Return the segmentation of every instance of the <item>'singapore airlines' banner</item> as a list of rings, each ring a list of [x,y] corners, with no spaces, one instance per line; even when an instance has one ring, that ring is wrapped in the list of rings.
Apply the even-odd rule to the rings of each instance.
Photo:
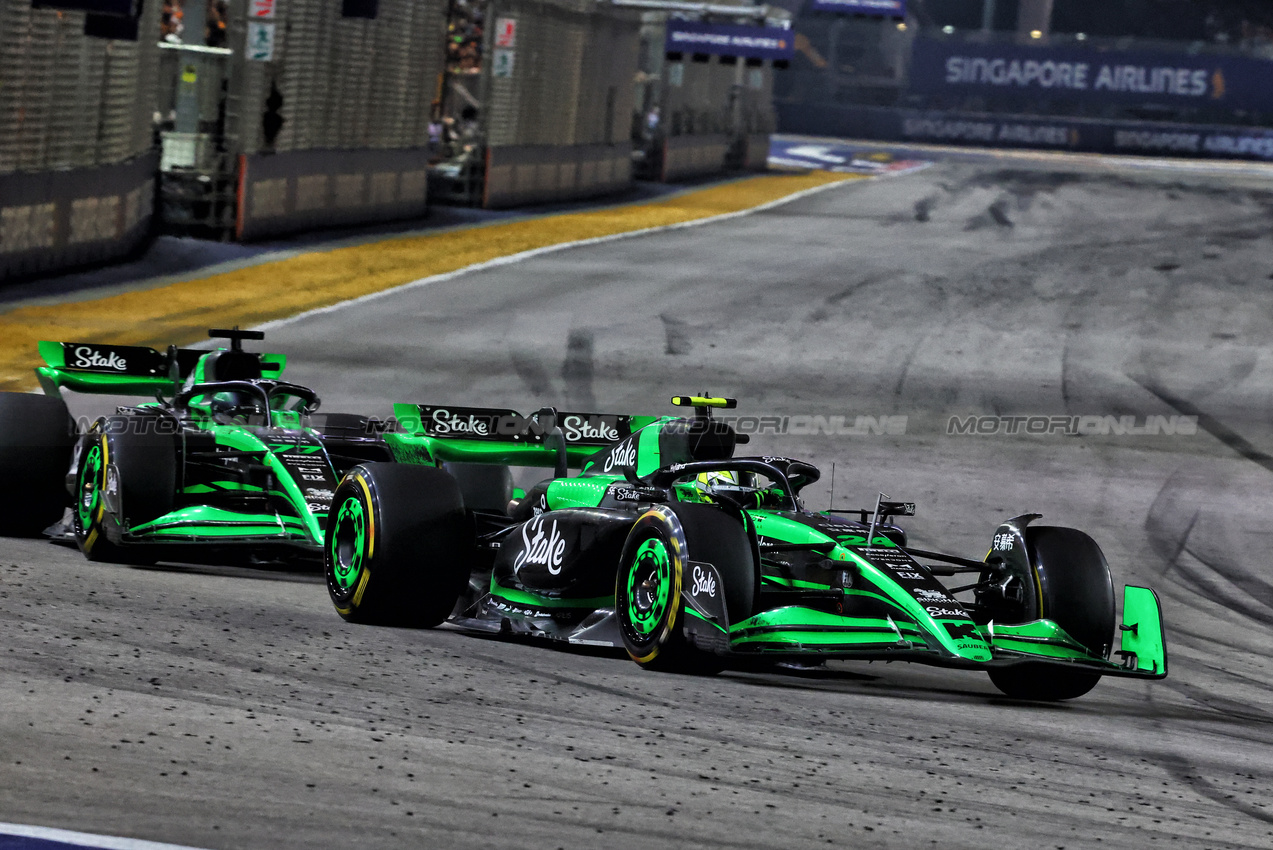
[[[1273,62],[1249,57],[1113,51],[1087,51],[1065,47],[1006,45],[983,45],[933,39],[916,39],[909,78],[911,91],[938,94],[1024,94],[1094,102],[1117,102],[1169,107],[1206,106],[1256,110],[1273,109],[1273,87],[1265,83],[1273,72]]]

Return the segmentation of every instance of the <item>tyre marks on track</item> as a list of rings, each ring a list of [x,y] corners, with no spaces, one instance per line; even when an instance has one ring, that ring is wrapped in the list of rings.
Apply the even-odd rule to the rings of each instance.
[[[565,384],[565,394],[566,402],[571,408],[590,411],[595,409],[596,403],[593,388],[593,380],[595,371],[594,354],[594,335],[591,330],[577,329],[569,333],[566,346],[566,355],[561,374]]]
[[[1273,456],[1261,450],[1243,436],[1220,420],[1192,402],[1167,390],[1153,381],[1128,375],[1139,385],[1181,414],[1197,417],[1199,427],[1244,458],[1273,473]],[[1245,369],[1246,374],[1250,373],[1251,369]]]

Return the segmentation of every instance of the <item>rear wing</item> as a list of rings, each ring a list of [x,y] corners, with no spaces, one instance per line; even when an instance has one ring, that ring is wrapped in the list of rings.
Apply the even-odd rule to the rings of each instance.
[[[400,459],[423,461],[450,461],[481,462],[529,466],[555,466],[562,447],[554,433],[553,413],[549,408],[527,416],[510,409],[398,403],[393,406],[399,428],[385,436]],[[623,439],[657,418],[614,414],[555,411],[555,420],[569,465],[577,468],[598,449]]]
[[[110,345],[95,343],[41,341],[38,345],[39,353],[47,365],[35,369],[37,377],[45,394],[59,398],[62,389],[85,393],[152,396],[157,392],[174,393],[182,382],[193,372],[199,360],[209,350],[169,348],[166,354],[148,347]],[[279,354],[261,354],[260,358],[263,377],[277,380],[285,367],[286,357]]]

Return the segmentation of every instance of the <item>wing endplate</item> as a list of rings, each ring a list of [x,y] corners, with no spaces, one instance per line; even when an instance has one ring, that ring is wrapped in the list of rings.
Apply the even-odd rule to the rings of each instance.
[[[1151,588],[1129,585],[1124,588],[1123,620],[1120,626],[1121,644],[1119,653],[1128,669],[1159,677],[1167,676],[1167,655],[1165,634],[1162,622],[1161,605],[1155,592]]]

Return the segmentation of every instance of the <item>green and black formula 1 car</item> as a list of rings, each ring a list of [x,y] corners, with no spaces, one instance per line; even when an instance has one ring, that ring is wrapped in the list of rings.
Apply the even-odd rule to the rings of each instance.
[[[23,486],[9,488],[0,502],[0,533],[34,535],[57,523],[70,505],[70,533],[90,560],[153,562],[156,558],[219,559],[233,552],[260,557],[321,557],[325,517],[340,475],[360,462],[393,460],[375,419],[351,414],[316,414],[320,401],[312,389],[280,380],[286,357],[245,351],[242,341],[264,339],[262,332],[210,329],[209,337],[229,340],[229,347],[211,351],[169,348],[166,353],[143,347],[41,341],[39,351],[48,365],[35,370],[45,395],[0,392],[0,473]],[[152,399],[76,427],[61,396],[62,391],[145,396]]]
[[[801,666],[831,659],[904,660],[987,672],[996,687],[1012,697],[1058,701],[1086,694],[1102,676],[1164,678],[1168,668],[1160,605],[1152,589],[1129,586],[1124,591],[1121,624],[1117,624],[1113,584],[1105,556],[1091,537],[1075,529],[1032,525],[1035,513],[1009,519],[996,529],[988,555],[980,561],[913,548],[893,518],[914,515],[914,504],[881,500],[873,508],[851,513],[808,511],[798,494],[820,474],[811,464],[783,457],[734,457],[735,445],[747,439],[710,413],[733,400],[678,396],[673,403],[696,409],[685,418],[556,414],[548,408],[528,418],[507,410],[396,405],[401,432],[387,436],[402,464],[361,464],[343,476],[328,516],[325,569],[330,596],[339,614],[349,621],[431,627],[446,622],[475,632],[540,637],[565,643],[621,647],[640,665],[654,669],[710,673],[751,658]],[[523,492],[513,492],[508,465],[554,467],[556,474]],[[577,441],[580,435],[607,442],[599,451]]]

